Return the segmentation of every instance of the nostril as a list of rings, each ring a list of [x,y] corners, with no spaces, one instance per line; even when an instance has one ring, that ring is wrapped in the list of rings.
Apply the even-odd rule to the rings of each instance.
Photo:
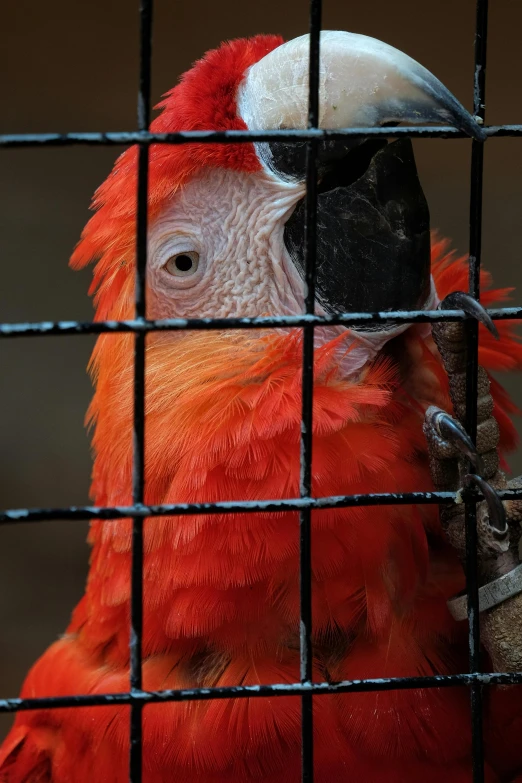
[[[344,157],[335,161],[334,163],[326,165],[326,170],[319,183],[318,188],[318,193],[325,193],[333,190],[339,187],[348,187],[358,180],[365,173],[369,167],[373,158],[378,151],[387,145],[387,140],[381,139],[368,139],[361,144],[348,151]]]

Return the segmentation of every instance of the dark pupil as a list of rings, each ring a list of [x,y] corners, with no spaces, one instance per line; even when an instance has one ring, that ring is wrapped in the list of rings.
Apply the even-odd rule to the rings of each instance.
[[[178,270],[183,272],[188,271],[192,268],[193,262],[190,256],[184,254],[180,254],[182,255],[177,256],[175,260],[175,265]]]

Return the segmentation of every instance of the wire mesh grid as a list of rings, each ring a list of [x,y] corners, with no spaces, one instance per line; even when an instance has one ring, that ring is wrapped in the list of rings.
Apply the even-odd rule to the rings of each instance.
[[[153,0],[140,0],[140,66],[137,131],[113,133],[22,134],[0,136],[1,147],[138,144],[137,254],[134,319],[126,321],[13,323],[0,324],[0,337],[134,332],[135,336],[134,368],[133,505],[126,507],[86,507],[15,509],[0,512],[0,525],[56,519],[109,520],[132,517],[131,627],[130,632],[130,689],[125,693],[0,700],[0,712],[118,704],[131,706],[129,783],[142,782],[142,709],[150,703],[237,698],[257,698],[294,695],[302,700],[302,783],[313,783],[313,697],[324,694],[465,686],[470,688],[472,732],[473,782],[484,782],[484,758],[482,736],[482,694],[483,686],[522,683],[522,673],[481,673],[477,564],[476,503],[481,495],[470,493],[466,496],[466,547],[469,636],[469,673],[446,675],[349,680],[336,683],[312,682],[311,607],[311,512],[315,509],[364,506],[454,503],[455,492],[428,492],[386,493],[313,498],[311,488],[314,328],[326,324],[411,323],[467,320],[466,412],[468,433],[475,441],[477,423],[478,326],[461,310],[364,312],[318,316],[314,314],[315,293],[317,152],[319,140],[362,136],[458,138],[465,134],[451,127],[399,127],[346,129],[333,131],[319,130],[319,59],[322,0],[310,0],[310,64],[308,130],[271,131],[199,131],[159,134],[149,133]],[[304,315],[251,318],[146,319],[147,210],[149,146],[153,144],[218,143],[248,143],[275,139],[307,143],[306,180],[305,261],[306,302]],[[300,557],[300,681],[294,683],[152,691],[142,689],[143,520],[150,516],[299,511]],[[300,497],[280,500],[244,501],[146,506],[144,502],[145,382],[145,344],[148,331],[175,330],[276,328],[283,326],[303,329],[303,362]],[[474,112],[488,137],[522,136],[521,125],[484,126],[488,0],[476,0]],[[472,140],[469,260],[469,292],[478,299],[482,229],[483,142]],[[493,319],[522,319],[522,306],[487,310]],[[504,490],[497,493],[504,499],[522,497],[521,490]]]

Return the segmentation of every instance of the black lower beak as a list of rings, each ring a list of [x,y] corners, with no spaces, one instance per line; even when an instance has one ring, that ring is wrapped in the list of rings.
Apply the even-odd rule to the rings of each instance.
[[[323,158],[317,205],[317,259],[316,282],[317,300],[327,313],[421,309],[427,299],[430,289],[430,255],[429,210],[418,177],[410,139],[402,139],[391,143],[379,140],[369,140],[346,152],[339,160],[338,153],[327,161]],[[285,244],[300,273],[304,275],[304,235],[305,203],[302,199],[285,225],[284,236]]]

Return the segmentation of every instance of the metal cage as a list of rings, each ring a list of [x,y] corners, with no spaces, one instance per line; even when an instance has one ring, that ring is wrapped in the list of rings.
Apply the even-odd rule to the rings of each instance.
[[[408,323],[467,320],[467,377],[466,390],[467,430],[474,441],[476,436],[477,402],[478,326],[460,310],[429,311],[361,312],[322,316],[314,316],[316,225],[317,149],[319,140],[361,136],[462,138],[464,134],[450,127],[393,127],[330,131],[318,129],[319,57],[322,0],[310,0],[310,80],[308,130],[258,132],[244,131],[201,131],[159,134],[149,133],[153,0],[140,0],[140,65],[137,131],[112,133],[22,134],[0,136],[0,148],[28,147],[137,144],[139,148],[137,200],[137,259],[134,319],[120,322],[0,323],[0,338],[31,336],[131,332],[135,334],[134,372],[133,505],[128,507],[80,507],[7,510],[0,512],[0,525],[56,519],[97,520],[132,518],[131,626],[130,631],[130,687],[127,693],[0,700],[0,712],[120,704],[131,705],[129,783],[142,783],[142,710],[148,703],[236,698],[260,698],[292,695],[302,701],[302,783],[313,783],[313,698],[325,694],[442,687],[469,686],[471,705],[473,782],[483,783],[482,692],[485,685],[522,683],[522,673],[481,673],[475,514],[479,493],[466,494],[466,538],[469,639],[469,673],[445,675],[352,680],[335,683],[312,683],[311,608],[311,510],[338,507],[453,503],[455,492],[388,493],[313,498],[311,492],[312,420],[314,327],[327,324]],[[146,316],[145,285],[147,246],[148,155],[150,144],[219,143],[266,141],[275,139],[307,143],[306,194],[306,312],[301,316],[245,318],[147,320]],[[151,516],[283,511],[299,511],[300,561],[300,681],[296,683],[147,692],[142,689],[142,604],[143,520]],[[174,330],[274,328],[284,326],[303,329],[303,364],[300,497],[276,500],[144,506],[144,444],[145,340],[149,331]],[[483,142],[472,140],[469,258],[469,292],[478,299],[481,256],[483,163]],[[484,119],[488,0],[476,0],[474,92],[474,114],[482,126]],[[522,125],[484,126],[487,137],[522,137]],[[522,319],[522,306],[488,310],[493,319]],[[499,491],[501,498],[522,498],[522,490]]]

